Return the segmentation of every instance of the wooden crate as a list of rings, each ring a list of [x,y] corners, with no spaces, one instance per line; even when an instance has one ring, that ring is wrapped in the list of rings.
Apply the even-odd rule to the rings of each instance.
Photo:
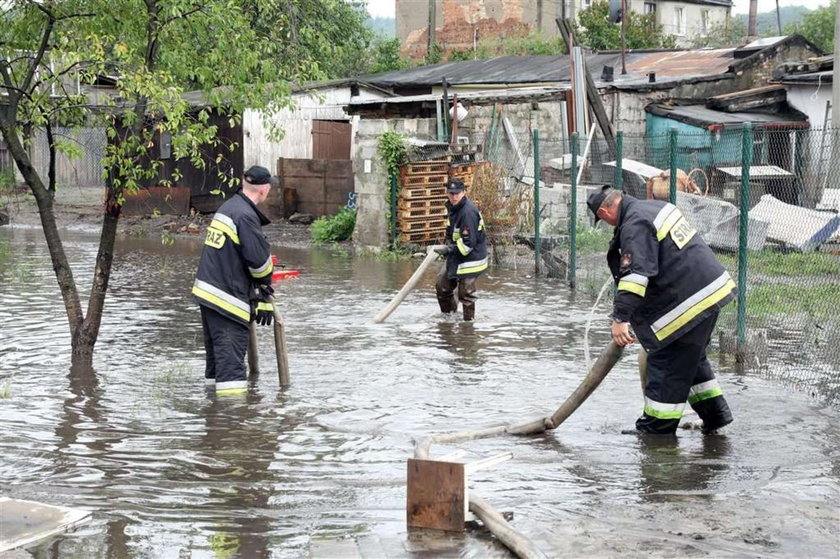
[[[449,165],[448,161],[426,161],[424,162],[414,163],[403,166],[400,170],[400,175],[418,175],[441,174],[447,174],[449,171]]]
[[[441,186],[415,187],[404,187],[400,189],[400,197],[404,199],[414,200],[414,199],[438,197],[445,199],[446,191],[445,185],[439,185]]]
[[[406,232],[400,233],[399,238],[400,242],[406,244],[416,244],[420,245],[425,244],[442,244],[445,237],[445,228],[424,231]]]
[[[419,208],[440,207],[445,208],[446,197],[433,197],[431,198],[418,198],[414,199],[400,198],[398,200],[399,209],[406,210]]]
[[[400,231],[405,232],[425,231],[435,229],[445,229],[447,224],[447,218],[422,218],[415,220],[401,220],[399,223],[399,227]]]
[[[406,175],[402,177],[400,183],[402,188],[410,188],[420,186],[445,185],[449,178],[447,174],[418,175]]]
[[[400,208],[398,212],[398,216],[400,220],[413,220],[419,218],[427,218],[438,219],[441,217],[446,217],[448,212],[446,207],[439,205],[433,205],[433,206],[410,208],[406,209]]]

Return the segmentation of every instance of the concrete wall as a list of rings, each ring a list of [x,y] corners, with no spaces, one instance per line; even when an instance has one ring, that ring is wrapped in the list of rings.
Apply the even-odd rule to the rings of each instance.
[[[663,32],[674,36],[678,47],[686,47],[691,46],[694,38],[706,36],[711,29],[722,24],[730,13],[730,7],[678,2],[648,0],[656,5],[656,22],[663,26]],[[631,4],[631,12],[644,13],[646,0],[634,0]],[[678,18],[677,14],[678,10],[682,10],[682,18]],[[678,19],[682,21],[682,25],[678,24]],[[705,15],[705,28],[704,25],[704,13]]]
[[[478,40],[503,38],[507,36],[521,36],[535,30],[551,37],[560,34],[554,21],[560,14],[560,1],[554,0],[396,0],[396,35],[400,40],[404,54],[414,59],[421,59],[426,53],[428,42],[429,16],[429,2],[435,2],[435,42],[448,50],[472,49],[476,31]],[[589,4],[584,0],[574,0],[578,7]],[[573,0],[567,0],[567,6],[571,6]]]

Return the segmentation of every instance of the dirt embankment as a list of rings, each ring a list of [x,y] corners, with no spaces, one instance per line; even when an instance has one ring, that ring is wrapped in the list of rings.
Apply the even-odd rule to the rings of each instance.
[[[121,215],[119,222],[119,233],[123,235],[148,237],[159,236],[163,239],[169,237],[183,237],[200,235],[213,216],[209,214],[194,214],[181,216],[165,215]],[[89,188],[69,187],[57,191],[55,199],[55,214],[59,227],[96,230],[102,225],[103,191],[99,188]],[[11,224],[40,226],[40,218],[35,199],[26,187],[0,193],[0,211],[8,213]],[[265,234],[274,245],[297,248],[305,248],[312,245],[309,226],[301,223],[292,223],[287,220],[276,220],[264,228]]]

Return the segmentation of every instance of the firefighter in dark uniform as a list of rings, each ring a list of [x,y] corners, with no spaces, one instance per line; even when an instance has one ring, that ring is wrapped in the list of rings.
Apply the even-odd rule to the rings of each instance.
[[[596,217],[616,227],[606,259],[617,286],[612,315],[611,337],[619,346],[635,342],[633,331],[648,354],[647,381],[644,392],[644,412],[636,422],[636,429],[643,433],[675,434],[687,400],[703,421],[703,433],[712,433],[732,422],[732,415],[706,356],[706,350],[721,307],[734,299],[736,291],[734,282],[707,245],[673,204],[655,200],[639,200],[606,186],[588,197],[587,204]]]
[[[247,374],[244,360],[249,336],[249,323],[254,321],[261,325],[270,325],[273,314],[271,279],[273,267],[269,243],[260,229],[271,222],[256,208],[267,196],[271,187],[276,181],[265,167],[252,166],[244,174],[242,187],[219,208],[208,227],[200,262],[192,292],[200,306],[206,354],[205,380],[208,385],[214,385],[217,395],[244,393],[247,387]]]
[[[463,308],[463,317],[465,321],[473,321],[475,312],[475,279],[488,268],[486,233],[483,219],[478,209],[466,196],[464,183],[458,179],[451,179],[447,185],[449,221],[446,231],[446,246],[434,250],[446,258],[446,265],[439,275],[436,282],[436,291],[441,313],[456,313],[459,299]],[[457,300],[454,292],[457,287]]]

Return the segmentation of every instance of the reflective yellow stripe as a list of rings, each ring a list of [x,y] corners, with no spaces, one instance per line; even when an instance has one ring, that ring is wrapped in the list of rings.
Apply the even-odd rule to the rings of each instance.
[[[657,240],[662,241],[667,235],[673,225],[682,217],[682,213],[675,206],[672,212],[669,214],[657,231]]]
[[[467,267],[463,268],[459,267],[457,271],[457,275],[469,274],[479,272],[487,269],[488,265],[487,261],[485,260],[476,266],[472,267]]]
[[[247,388],[230,388],[228,389],[217,389],[216,394],[220,396],[244,394],[247,393]]]
[[[236,232],[227,224],[217,219],[213,219],[209,227],[219,230],[223,232],[236,244],[240,244],[239,238]]]
[[[729,295],[736,287],[734,281],[729,279],[723,286],[704,299],[691,307],[668,324],[656,332],[657,339],[661,341],[686,324],[695,317]]]
[[[460,253],[465,256],[468,255],[471,251],[473,249],[465,245],[462,238],[459,237],[456,242],[456,245]]]
[[[258,279],[266,276],[272,273],[273,269],[273,262],[270,254],[267,260],[261,267],[257,268],[248,268],[252,276],[253,277]]]
[[[620,281],[617,288],[620,292],[622,290],[637,294],[642,297],[644,297],[646,293],[646,287],[629,281]]]
[[[274,306],[272,303],[268,302],[259,302],[256,307],[257,310],[273,311],[274,310]]]
[[[192,293],[199,298],[207,301],[213,304],[229,313],[246,321],[250,321],[250,314],[249,312],[239,308],[215,295],[204,290],[196,286],[192,287]]]

